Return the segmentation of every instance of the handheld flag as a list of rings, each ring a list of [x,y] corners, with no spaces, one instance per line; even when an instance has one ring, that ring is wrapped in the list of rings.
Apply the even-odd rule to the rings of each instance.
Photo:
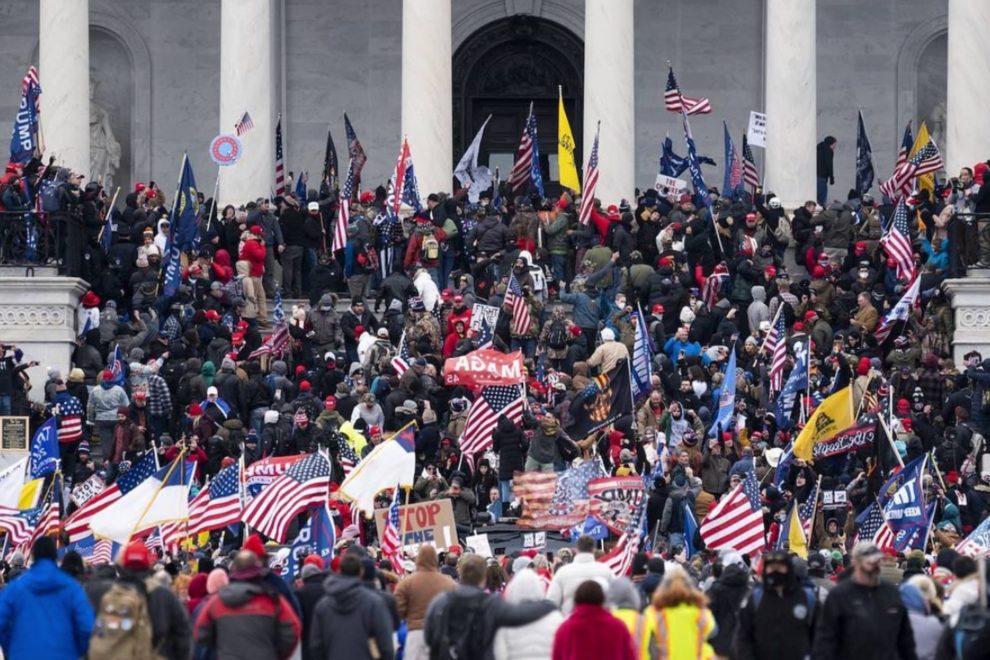
[[[307,523],[299,532],[296,538],[291,545],[285,569],[282,575],[283,580],[291,584],[298,575],[303,560],[310,555],[317,555],[323,560],[324,566],[328,567],[333,555],[334,546],[336,542],[336,531],[328,510],[326,506],[322,506],[313,510]]]
[[[462,185],[468,189],[468,198],[471,203],[477,203],[481,193],[492,185],[492,176],[487,166],[478,166],[478,158],[485,128],[493,115],[489,115],[479,129],[471,143],[454,170],[454,175]]]
[[[91,498],[65,521],[65,529],[70,537],[70,542],[76,542],[91,535],[90,523],[95,517],[115,504],[155,474],[158,469],[156,462],[156,455],[154,451],[147,451],[131,468],[118,477],[113,484]]]
[[[294,192],[297,199],[302,203],[306,201],[307,195],[307,191],[306,180],[307,176],[305,172],[300,172],[297,178]]]
[[[941,159],[937,168],[931,169],[926,173],[919,172],[916,176],[915,185],[918,190],[928,190],[930,199],[934,199],[934,176],[932,172],[942,167]],[[929,134],[926,123],[922,121],[919,128],[914,144],[912,145],[911,156],[914,156],[927,147],[929,143],[934,144]]]
[[[709,549],[732,549],[744,554],[754,555],[763,551],[765,547],[765,532],[759,494],[759,487],[753,472],[748,472],[742,482],[720,500],[701,523],[700,534]]]
[[[861,195],[866,194],[872,186],[875,178],[875,172],[873,164],[872,150],[865,126],[865,121],[861,109],[858,114],[858,119],[856,149],[856,190]]]
[[[42,477],[52,473],[58,468],[60,454],[59,449],[56,417],[50,417],[37,430],[32,439],[30,447],[30,465],[29,472],[30,478],[34,479]]]
[[[275,128],[275,178],[274,195],[285,195],[285,190],[284,159],[283,142],[281,123],[281,116],[279,115]]]
[[[361,173],[367,160],[366,154],[346,113],[344,113],[345,127],[349,158],[354,167],[354,174],[355,186],[359,186],[361,178]]]
[[[754,189],[760,185],[759,175],[757,170],[753,153],[749,145],[747,136],[744,134],[742,138],[743,178],[747,185]]]
[[[743,170],[742,165],[725,121],[723,121],[723,125],[725,152],[725,169],[722,193],[728,196],[735,196],[739,191],[743,184]]]
[[[30,161],[39,147],[39,124],[40,102],[39,97],[42,91],[38,79],[38,70],[32,65],[22,80],[22,94],[13,126],[11,137],[9,162],[23,165]]]
[[[352,501],[354,508],[363,511],[367,515],[372,515],[374,510],[374,498],[377,493],[394,485],[405,486],[412,486],[415,478],[415,425],[411,422],[389,439],[376,446],[353,470],[344,480],[338,492],[342,498]]]
[[[309,455],[287,468],[285,472],[265,488],[244,507],[243,521],[260,532],[280,542],[284,540],[290,525],[297,515],[308,508],[324,504],[327,500],[330,477],[330,462],[325,456],[317,452]]]
[[[610,373],[599,375],[592,379],[592,383],[578,393],[571,405],[571,424],[566,429],[569,435],[576,440],[582,439],[613,422],[623,416],[632,414],[633,408],[631,389],[630,367],[623,359]]]
[[[707,186],[703,178],[689,122],[687,113],[682,113],[684,135],[688,151],[687,162],[687,166],[690,173],[695,192],[696,197],[700,198],[702,204],[709,206],[711,202]]]
[[[558,162],[559,180],[561,185],[577,193],[581,193],[581,186],[578,176],[575,158],[576,143],[566,114],[562,94],[562,90],[559,86],[558,123]]]
[[[736,357],[735,346],[733,345],[729,358],[726,364],[723,381],[719,395],[719,408],[715,419],[708,431],[708,436],[714,436],[722,429],[728,428],[730,420],[735,410],[736,378]]]
[[[880,321],[874,333],[878,344],[883,344],[889,336],[895,324],[899,321],[908,321],[912,308],[919,304],[920,292],[920,275],[916,274],[904,294],[894,307],[889,310]]]
[[[254,127],[254,124],[252,119],[247,111],[245,111],[242,117],[235,124],[235,131],[237,136],[240,136],[244,134]]]
[[[333,139],[331,130],[328,126],[326,147],[325,150],[322,180],[326,182],[329,188],[331,194],[337,189],[339,184],[338,179],[338,158],[335,145]]]
[[[589,221],[594,205],[594,196],[599,176],[599,151],[600,121],[597,127],[592,149],[585,171],[585,192],[582,197],[578,215],[580,224],[586,225]]]
[[[712,111],[711,105],[708,98],[694,98],[685,96],[681,94],[678,84],[673,72],[672,67],[669,67],[664,99],[665,103],[665,109],[672,112],[681,112],[688,115],[699,114],[706,114]]]
[[[402,489],[397,486],[394,490],[392,501],[386,515],[382,538],[380,542],[382,556],[389,561],[394,571],[401,575],[404,571],[402,559],[402,541],[400,529],[400,518],[399,511]]]
[[[649,393],[652,388],[651,377],[651,354],[648,330],[641,307],[632,315],[635,323],[635,334],[631,367],[631,384],[633,396],[636,399]]]
[[[908,223],[908,213],[904,198],[902,196],[898,201],[891,221],[884,231],[880,239],[880,243],[888,256],[896,261],[896,275],[898,280],[905,281],[911,280],[914,275],[915,269],[914,258]]]
[[[813,447],[818,443],[827,441],[843,430],[853,425],[855,421],[853,408],[852,387],[847,386],[824,400],[815,410],[794,442],[793,450],[796,457],[806,461],[812,459]]]
[[[181,253],[190,247],[197,232],[198,204],[198,194],[195,180],[188,157],[184,154],[176,197],[172,212],[165,269],[164,292],[166,297],[174,297],[178,291],[181,280]]]

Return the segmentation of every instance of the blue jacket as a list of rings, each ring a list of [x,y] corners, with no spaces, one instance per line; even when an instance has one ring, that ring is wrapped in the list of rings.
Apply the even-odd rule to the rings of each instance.
[[[0,646],[8,658],[37,658],[74,660],[86,654],[94,622],[94,613],[82,587],[51,560],[44,559],[38,561],[25,573],[0,592]]]

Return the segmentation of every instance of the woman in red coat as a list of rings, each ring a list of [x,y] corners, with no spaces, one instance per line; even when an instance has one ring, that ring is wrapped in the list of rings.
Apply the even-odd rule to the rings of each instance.
[[[574,598],[574,608],[571,614],[558,628],[554,638],[552,660],[636,660],[636,653],[633,640],[626,625],[614,616],[604,607],[605,593],[600,583],[590,580],[583,583],[577,588]]]
[[[249,262],[249,274],[257,300],[257,304],[259,312],[259,323],[262,328],[271,327],[267,317],[267,301],[262,281],[265,269],[266,247],[263,238],[263,231],[260,225],[251,226],[240,250],[239,259]]]

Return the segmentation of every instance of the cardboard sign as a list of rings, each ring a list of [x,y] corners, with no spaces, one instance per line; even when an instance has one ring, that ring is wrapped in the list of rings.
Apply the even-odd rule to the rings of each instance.
[[[70,500],[80,507],[96,495],[102,492],[105,488],[105,483],[99,475],[94,474],[88,479],[82,483],[77,485],[72,489]]]
[[[444,365],[444,384],[449,385],[463,385],[474,388],[480,388],[491,385],[511,385],[524,383],[522,351],[507,354],[494,350],[480,349],[463,356],[447,359]]]
[[[680,192],[687,189],[687,182],[678,178],[664,175],[658,173],[654,186],[657,191],[664,195],[668,194],[671,192]]]
[[[546,544],[546,531],[541,531],[539,532],[527,533],[523,534],[523,546],[525,549],[534,548],[543,548]]]
[[[747,141],[750,146],[756,146],[766,148],[767,127],[766,123],[767,119],[766,114],[751,110],[749,123],[747,131]]]
[[[436,500],[407,505],[399,507],[400,531],[402,535],[402,546],[417,546],[423,543],[433,545],[442,550],[456,543],[458,539],[451,501],[445,498]],[[384,522],[388,509],[375,509],[374,514],[379,538],[383,538]]]
[[[493,557],[493,555],[487,534],[479,534],[466,537],[465,542],[467,548],[480,556],[487,558]]]
[[[482,329],[483,323],[487,323],[490,328],[494,329],[497,325],[498,318],[500,313],[500,307],[475,303],[472,309],[472,314],[470,324],[470,329],[480,332]]]

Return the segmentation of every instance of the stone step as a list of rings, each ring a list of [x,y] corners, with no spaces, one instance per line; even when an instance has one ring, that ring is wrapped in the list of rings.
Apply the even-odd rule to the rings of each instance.
[[[59,276],[58,267],[53,265],[28,265],[0,265],[0,278],[48,277],[54,277]]]

